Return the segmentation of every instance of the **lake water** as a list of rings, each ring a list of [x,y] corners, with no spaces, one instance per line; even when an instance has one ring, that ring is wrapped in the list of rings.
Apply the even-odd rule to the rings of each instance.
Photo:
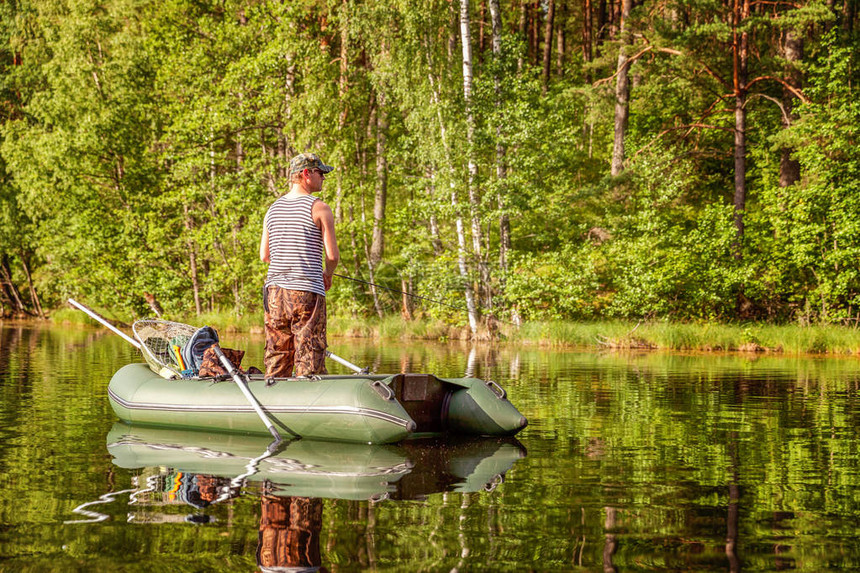
[[[113,371],[139,357],[130,345],[105,330],[0,322],[0,571],[512,571],[819,571],[860,569],[860,455],[857,429],[860,416],[860,362],[855,358],[833,359],[542,350],[530,347],[330,340],[332,352],[380,372],[431,372],[441,376],[470,374],[498,381],[531,424],[514,439],[374,446],[345,446],[299,440],[257,466],[260,473],[243,478],[251,459],[265,452],[266,439],[134,428],[118,424],[105,392]],[[244,366],[262,363],[262,338],[221,333],[223,345],[247,350]]]

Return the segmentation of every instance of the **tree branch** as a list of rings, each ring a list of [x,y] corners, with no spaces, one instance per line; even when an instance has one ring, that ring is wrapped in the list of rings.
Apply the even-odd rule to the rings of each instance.
[[[804,103],[809,103],[810,101],[801,90],[793,86],[783,79],[773,76],[760,76],[748,82],[745,87],[748,90],[750,86],[757,82],[770,79],[779,83]]]
[[[594,88],[611,81],[623,70],[630,67],[631,63],[633,62],[644,54],[652,50],[652,46],[648,46],[641,50],[631,57],[620,67],[616,71],[612,76],[598,80],[592,84]]]
[[[802,7],[800,3],[781,0],[753,0],[750,4],[751,6],[760,5],[787,6],[795,9],[799,9]]]

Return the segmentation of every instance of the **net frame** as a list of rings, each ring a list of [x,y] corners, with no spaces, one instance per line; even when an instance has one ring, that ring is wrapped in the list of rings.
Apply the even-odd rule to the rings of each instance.
[[[172,376],[183,377],[183,371],[189,368],[181,363],[181,350],[198,328],[187,324],[157,319],[141,319],[133,323],[132,328],[135,338],[141,343],[141,351],[147,363],[153,371],[165,377],[166,373]]]

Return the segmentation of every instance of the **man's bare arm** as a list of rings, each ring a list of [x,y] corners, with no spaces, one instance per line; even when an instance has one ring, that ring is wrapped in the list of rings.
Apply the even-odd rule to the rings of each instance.
[[[264,262],[270,262],[269,242],[269,238],[268,229],[264,226],[261,239],[259,254],[260,252],[260,259]]]
[[[313,217],[316,224],[321,229],[325,253],[325,266],[323,274],[329,285],[333,274],[339,262],[340,256],[339,249],[337,243],[335,231],[334,217],[330,207],[322,201],[315,201],[313,208]]]

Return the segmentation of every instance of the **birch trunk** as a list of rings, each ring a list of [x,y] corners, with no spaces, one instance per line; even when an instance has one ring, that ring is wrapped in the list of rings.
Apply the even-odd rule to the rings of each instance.
[[[348,7],[348,0],[342,0],[340,14],[340,66],[338,84],[339,96],[338,100],[341,107],[338,124],[339,133],[343,133],[346,123],[348,112],[346,101],[346,95],[349,87],[348,82],[348,69],[349,64],[348,55],[348,19],[347,15]],[[340,147],[339,164],[336,175],[336,190],[334,215],[336,223],[341,223],[343,219],[343,180],[345,168],[347,161],[345,148],[341,143]]]
[[[368,268],[369,280],[374,307],[379,317],[382,318],[384,314],[375,284],[375,266],[372,261],[371,253],[371,249],[367,239],[367,233],[362,231],[362,238],[366,263]],[[366,229],[366,223],[367,219],[363,191],[361,197],[361,204],[362,212],[361,216],[362,228]]]
[[[620,29],[619,34],[621,39],[617,64],[616,87],[615,92],[616,98],[614,120],[614,141],[611,166],[611,176],[617,176],[622,173],[625,156],[625,139],[629,115],[629,100],[630,88],[629,83],[627,47],[630,43],[629,25],[628,20],[632,0],[622,0],[620,19]]]
[[[370,256],[368,244],[365,235],[364,240],[365,253],[367,260],[370,287],[375,310],[377,314],[380,318],[383,318],[384,314],[376,285],[374,265],[370,262]]]
[[[430,57],[429,41],[425,40],[425,51],[427,55],[428,78],[431,89],[431,105],[435,108],[439,124],[440,136],[450,172],[451,205],[455,214],[455,224],[458,245],[457,256],[459,274],[463,284],[471,333],[476,336],[479,318],[473,289],[470,279],[466,259],[466,239],[464,231],[464,227],[455,184],[456,175],[447,135],[447,129],[439,105],[440,99],[437,84],[434,78]]]
[[[372,241],[370,249],[370,262],[374,268],[379,264],[384,254],[384,225],[387,196],[387,178],[386,137],[388,126],[388,118],[384,95],[378,91],[377,98],[378,107],[376,121],[376,187],[374,199]]]
[[[429,224],[434,255],[437,257],[442,255],[444,251],[444,246],[441,237],[441,233],[438,222],[438,218],[435,207],[436,189],[436,174],[435,169],[428,167],[426,172],[426,176],[428,180],[427,191],[427,195],[430,202],[432,204],[429,219]]]
[[[468,191],[471,219],[472,248],[479,272],[481,289],[486,308],[491,305],[489,267],[483,259],[482,232],[480,221],[480,195],[476,187],[477,167],[474,157],[474,137],[475,123],[471,103],[472,81],[472,58],[470,26],[469,0],[461,0],[460,24],[463,61],[463,91],[466,110],[468,160]]]

